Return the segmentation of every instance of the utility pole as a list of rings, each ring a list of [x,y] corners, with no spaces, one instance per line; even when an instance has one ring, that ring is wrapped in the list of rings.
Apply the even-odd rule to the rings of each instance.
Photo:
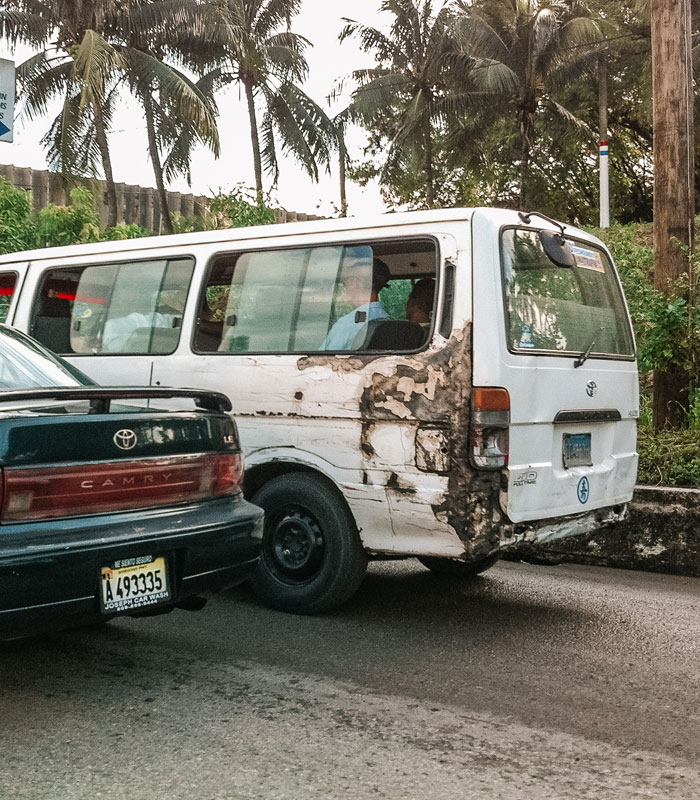
[[[654,178],[654,249],[655,253],[654,284],[656,289],[667,294],[673,291],[673,282],[685,274],[691,279],[694,211],[694,159],[690,0],[652,0],[651,11],[653,118]],[[689,398],[689,376],[681,371],[672,369],[666,372],[656,372],[654,378],[654,424],[657,429],[667,424],[680,427],[685,422]]]
[[[608,114],[607,79],[607,50],[601,54],[599,62],[599,140],[599,196],[600,228],[608,228],[610,224],[609,203],[609,169]]]

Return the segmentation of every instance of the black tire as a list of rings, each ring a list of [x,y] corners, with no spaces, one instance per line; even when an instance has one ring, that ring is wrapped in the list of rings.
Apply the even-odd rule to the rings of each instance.
[[[352,596],[359,587],[366,572],[367,559],[352,517],[342,497],[320,477],[304,473],[291,473],[272,479],[257,491],[250,501],[266,510],[262,550],[259,563],[250,580],[253,591],[263,603],[277,609],[306,614],[318,613],[336,608]]]
[[[459,577],[474,577],[487,570],[495,564],[500,558],[500,553],[496,552],[479,560],[472,562],[466,562],[455,559],[434,557],[418,557],[418,560],[426,567],[437,574],[448,575]]]

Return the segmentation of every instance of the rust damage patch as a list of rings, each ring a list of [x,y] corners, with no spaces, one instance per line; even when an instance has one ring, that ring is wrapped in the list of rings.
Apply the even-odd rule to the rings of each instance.
[[[399,476],[394,472],[392,472],[386,484],[386,490],[400,495],[413,495],[417,493],[416,487],[400,483]]]
[[[420,359],[401,358],[389,375],[376,371],[372,373],[360,399],[360,412],[362,419],[362,450],[365,457],[374,452],[369,440],[373,422],[380,420],[413,420],[439,426],[446,431],[450,453],[441,453],[443,471],[449,467],[448,488],[442,503],[432,508],[436,518],[454,528],[465,546],[465,560],[478,560],[497,548],[502,537],[507,535],[511,524],[506,524],[499,504],[500,472],[475,471],[469,464],[469,426],[472,366],[471,353],[471,326],[469,322],[444,348],[424,353]],[[397,476],[392,472],[386,489],[407,492],[406,487],[399,486]],[[397,485],[391,485],[392,477]]]

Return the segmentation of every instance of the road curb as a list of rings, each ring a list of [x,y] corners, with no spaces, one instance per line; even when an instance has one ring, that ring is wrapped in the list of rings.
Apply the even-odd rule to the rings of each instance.
[[[629,518],[622,523],[588,534],[564,539],[541,545],[520,545],[504,554],[504,559],[533,561],[541,563],[571,562],[700,577],[700,489],[689,489],[637,486],[629,509]]]

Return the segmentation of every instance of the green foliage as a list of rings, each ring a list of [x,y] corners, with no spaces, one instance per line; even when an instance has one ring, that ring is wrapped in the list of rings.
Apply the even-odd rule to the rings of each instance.
[[[0,253],[7,253],[30,248],[33,244],[29,222],[32,212],[31,195],[26,191],[16,188],[4,177],[0,177]]]
[[[99,241],[101,237],[99,215],[96,210],[91,192],[87,188],[79,187],[70,191],[72,206],[57,206],[52,204],[42,209],[37,215],[35,225],[35,247],[47,247]]]
[[[700,429],[678,430],[666,429],[656,433],[649,427],[640,425],[638,432],[639,469],[638,482],[642,484],[676,486],[700,486]]]
[[[270,224],[275,222],[274,211],[262,202],[249,202],[253,198],[242,189],[239,188],[228,194],[220,193],[211,201],[210,210],[214,217],[213,227],[217,229],[232,228]]]
[[[664,429],[656,432],[653,427],[651,394],[647,391],[642,393],[638,435],[639,469],[638,482],[643,484],[677,486],[700,486],[700,389],[700,376],[695,356],[700,350],[700,313],[687,302],[689,288],[687,278],[673,285],[670,299],[653,288],[654,256],[652,242],[652,225],[614,226],[607,230],[594,231],[609,247],[618,267],[625,290],[637,339],[639,364],[642,374],[678,366],[687,372],[695,389],[692,394],[687,430]]]
[[[700,352],[700,310],[687,301],[693,294],[687,276],[674,283],[666,296],[653,288],[653,248],[651,239],[652,225],[628,225],[593,231],[608,245],[619,270],[628,302],[637,340],[639,365],[642,372],[681,370],[688,373],[692,387],[700,385],[700,375],[696,354]]]
[[[106,229],[101,238],[104,240],[111,241],[131,239],[146,237],[153,235],[150,231],[134,223],[121,223],[117,225]]]
[[[389,317],[396,320],[401,320],[406,318],[406,303],[412,288],[411,280],[392,280],[389,284],[382,289],[379,296]]]

